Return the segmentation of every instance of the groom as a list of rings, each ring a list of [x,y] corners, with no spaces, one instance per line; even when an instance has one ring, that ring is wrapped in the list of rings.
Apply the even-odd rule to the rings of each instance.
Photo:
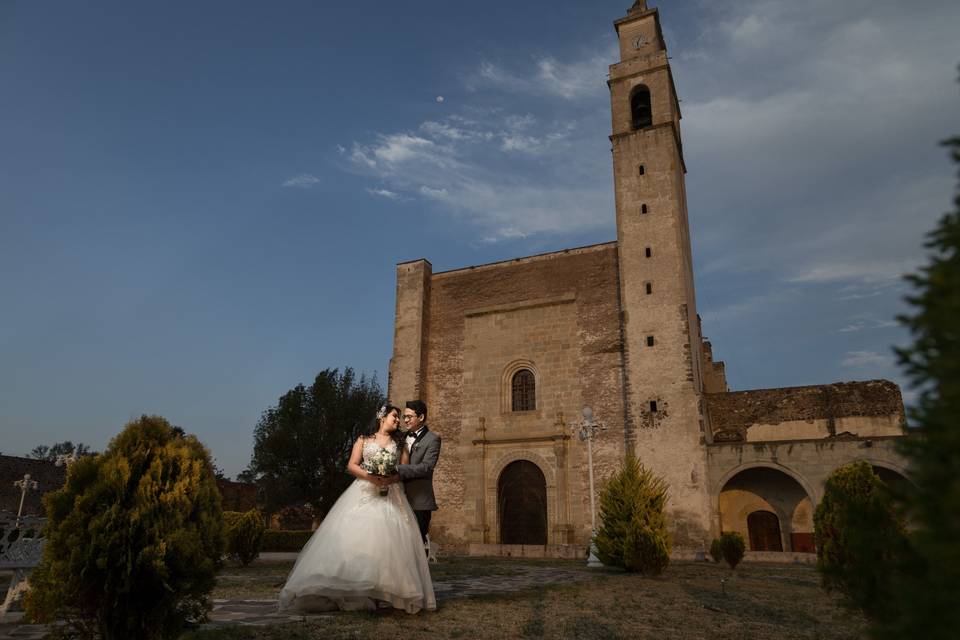
[[[402,416],[407,431],[406,446],[410,455],[410,464],[398,466],[398,473],[405,485],[405,492],[417,520],[421,535],[425,543],[432,514],[437,508],[432,481],[434,470],[440,454],[441,440],[439,436],[429,430],[426,425],[427,407],[425,403],[419,400],[407,401]]]

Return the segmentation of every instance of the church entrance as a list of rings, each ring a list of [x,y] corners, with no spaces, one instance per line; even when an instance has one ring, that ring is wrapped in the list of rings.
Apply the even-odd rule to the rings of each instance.
[[[544,475],[537,465],[527,460],[519,460],[509,464],[502,472],[498,481],[498,512],[500,527],[500,544],[543,545],[547,544],[547,513],[546,484]]]
[[[747,519],[750,547],[752,551],[783,551],[779,518],[774,513],[767,511],[753,511]]]

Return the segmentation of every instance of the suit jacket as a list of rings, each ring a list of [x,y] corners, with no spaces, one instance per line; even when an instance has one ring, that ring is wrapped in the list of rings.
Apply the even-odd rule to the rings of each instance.
[[[411,447],[409,465],[398,465],[398,472],[404,483],[406,495],[413,510],[424,511],[433,511],[438,509],[433,488],[433,473],[439,457],[441,445],[441,438],[424,426],[422,431]]]

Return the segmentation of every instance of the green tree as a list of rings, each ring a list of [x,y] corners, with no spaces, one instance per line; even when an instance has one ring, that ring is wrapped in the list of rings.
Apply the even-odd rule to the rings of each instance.
[[[890,493],[868,462],[860,461],[839,467],[827,478],[823,497],[814,514],[814,522],[819,571],[825,588],[841,593],[843,604],[862,611],[871,619],[879,622],[889,619],[894,613],[891,598],[893,568],[906,556],[906,540],[903,525],[895,511]]]
[[[68,455],[73,454],[78,458],[82,456],[95,454],[88,445],[81,443],[74,444],[69,440],[49,445],[41,445],[36,447],[30,452],[29,457],[53,462],[61,455]]]
[[[70,466],[65,487],[44,497],[48,521],[43,559],[31,575],[31,586],[24,603],[29,616],[42,623],[63,620],[82,637],[109,640],[131,638],[157,639],[177,637],[187,619],[201,619],[212,607],[208,595],[213,587],[224,545],[220,496],[213,475],[209,451],[193,436],[185,435],[159,416],[145,416],[128,424],[101,455],[83,457]]]
[[[916,290],[907,300],[914,310],[914,315],[901,318],[912,334],[913,345],[898,351],[898,356],[919,396],[909,417],[919,433],[903,442],[900,449],[908,460],[912,491],[900,497],[898,501],[910,525],[910,539],[914,555],[897,575],[895,595],[898,617],[874,631],[876,636],[886,638],[920,637],[929,639],[954,638],[960,629],[960,499],[960,336],[960,189],[958,185],[953,211],[944,215],[925,243],[930,252],[929,264],[908,278]],[[960,167],[960,136],[943,143],[950,149],[953,161]]]
[[[375,378],[356,378],[352,369],[346,368],[341,375],[337,369],[327,369],[319,373],[310,388],[300,384],[280,397],[277,405],[264,411],[254,431],[255,445],[249,469],[264,490],[267,510],[272,510],[292,503],[309,502],[322,517],[352,480],[345,470],[354,440],[369,427],[377,410],[384,403],[384,396]]]
[[[745,555],[746,545],[743,536],[738,532],[723,532],[717,541],[719,554],[731,569],[735,569]]]
[[[601,525],[595,539],[599,558],[607,566],[616,566],[650,575],[659,575],[669,563],[670,542],[667,530],[664,509],[667,498],[667,486],[664,480],[646,468],[635,458],[630,456],[623,465],[606,483],[600,495]]]
[[[247,566],[258,557],[261,550],[266,527],[265,527],[263,515],[256,509],[245,512],[224,511],[224,520],[226,527],[226,535],[227,553],[235,560],[243,566]]]

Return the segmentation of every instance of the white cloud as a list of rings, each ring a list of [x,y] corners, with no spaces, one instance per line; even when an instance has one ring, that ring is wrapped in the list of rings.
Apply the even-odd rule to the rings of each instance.
[[[837,330],[840,333],[853,333],[867,330],[893,328],[900,326],[898,322],[891,320],[856,320]]]
[[[291,178],[290,178],[285,181],[282,186],[287,187],[293,187],[308,188],[317,184],[321,181],[319,177],[307,174],[302,174]]]
[[[486,60],[482,61],[469,83],[474,88],[490,88],[534,95],[559,97],[570,101],[595,98],[604,93],[608,66],[617,59],[618,49],[611,40],[611,45],[602,52],[594,53],[580,59],[568,62],[559,60],[553,56],[534,57],[532,67],[516,72],[511,71]]]
[[[581,131],[576,122],[564,120],[542,121],[529,113],[511,113],[501,108],[483,109],[474,107],[467,112],[452,114],[446,118],[426,120],[416,127],[416,132],[379,133],[369,142],[355,142],[349,157],[352,168],[371,177],[399,198],[422,199],[441,212],[458,216],[479,228],[485,241],[519,240],[538,234],[570,233],[613,224],[612,194],[609,189],[609,166],[586,162],[570,163],[570,147],[591,145],[572,137]],[[600,146],[605,142],[601,136],[596,136]]]
[[[892,355],[885,355],[869,350],[855,350],[853,351],[848,351],[841,362],[841,366],[853,368],[885,368],[893,365],[894,359]]]
[[[366,191],[372,195],[374,195],[394,200],[399,199],[399,194],[395,192],[386,189],[376,188],[367,188]]]

